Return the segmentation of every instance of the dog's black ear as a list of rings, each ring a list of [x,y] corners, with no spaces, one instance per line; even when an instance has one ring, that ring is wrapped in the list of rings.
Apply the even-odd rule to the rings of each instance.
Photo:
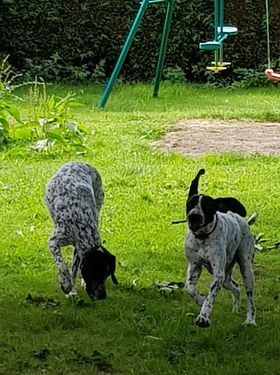
[[[112,274],[111,277],[113,283],[117,285],[118,283],[118,281],[114,274]]]
[[[112,282],[117,285],[118,283],[118,281],[115,275],[116,265],[116,257],[114,255],[110,254],[109,265],[109,273],[111,276]]]
[[[192,181],[190,187],[188,197],[188,201],[191,197],[192,196],[198,194],[198,186],[199,180],[201,175],[205,174],[205,169],[200,169],[196,176]]]
[[[223,198],[216,198],[215,200],[217,204],[217,210],[221,212],[225,213],[229,211],[236,213],[243,217],[245,217],[247,213],[245,208],[244,205],[235,198],[231,197],[227,197]]]

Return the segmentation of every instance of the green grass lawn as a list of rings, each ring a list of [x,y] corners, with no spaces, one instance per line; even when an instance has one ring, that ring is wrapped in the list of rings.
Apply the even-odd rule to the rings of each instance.
[[[151,87],[144,85],[116,86],[104,110],[100,110],[96,107],[103,88],[90,86],[59,87],[51,86],[48,90],[62,96],[69,90],[76,92],[84,107],[76,111],[76,116],[83,120],[90,129],[88,153],[84,156],[66,155],[61,157],[45,158],[34,154],[14,155],[2,154],[0,168],[0,210],[1,226],[0,249],[0,374],[10,375],[19,374],[140,374],[279,374],[280,330],[280,250],[257,252],[255,258],[257,327],[247,327],[242,324],[246,317],[244,289],[242,289],[242,311],[232,314],[231,294],[223,290],[219,295],[213,311],[211,328],[205,329],[197,328],[193,321],[199,309],[180,288],[168,295],[157,290],[153,285],[158,281],[185,281],[184,239],[186,228],[184,224],[173,226],[170,221],[183,219],[186,198],[190,182],[200,167],[206,168],[206,174],[201,180],[201,191],[215,197],[233,195],[244,203],[249,213],[258,212],[259,218],[252,228],[256,234],[263,233],[268,245],[280,240],[279,225],[280,157],[256,155],[220,154],[197,157],[186,157],[176,154],[167,155],[156,149],[150,147],[150,143],[161,136],[171,125],[184,118],[206,118],[276,120],[280,119],[280,104],[279,87],[249,90],[231,90],[213,89],[201,86],[181,86],[163,85],[158,99],[151,98]],[[71,160],[83,160],[97,167],[102,176],[106,195],[101,218],[101,235],[109,251],[117,256],[117,274],[119,285],[115,286],[108,280],[108,300],[91,303],[79,286],[79,294],[85,301],[85,306],[78,306],[66,299],[60,290],[56,268],[48,249],[48,237],[53,227],[43,200],[45,184],[62,163]],[[203,291],[207,291],[210,279],[205,270],[198,287]],[[71,250],[66,249],[65,256],[70,260]],[[23,111],[29,111],[25,104],[21,104]],[[27,94],[22,90],[18,93],[23,97]],[[29,294],[38,300],[27,298]]]

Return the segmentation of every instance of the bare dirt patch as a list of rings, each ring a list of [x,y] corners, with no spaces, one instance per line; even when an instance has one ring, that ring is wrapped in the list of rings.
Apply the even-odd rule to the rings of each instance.
[[[153,145],[161,148],[168,152],[176,151],[189,156],[198,156],[206,153],[229,152],[233,152],[247,154],[256,153],[276,155],[280,154],[280,123],[272,122],[259,122],[230,120],[189,119],[180,121],[177,125],[171,128],[164,136],[161,140],[153,142]]]

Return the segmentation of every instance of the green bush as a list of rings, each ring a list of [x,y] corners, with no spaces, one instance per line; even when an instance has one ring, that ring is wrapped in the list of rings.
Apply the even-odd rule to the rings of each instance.
[[[32,135],[32,149],[41,152],[61,153],[68,152],[83,153],[87,150],[84,141],[84,136],[87,130],[74,117],[71,112],[71,108],[82,106],[81,104],[77,102],[74,94],[69,93],[62,98],[58,98],[53,95],[47,97],[44,84],[42,87],[44,91],[41,95],[39,90],[35,85],[35,89],[31,90],[30,97],[33,104],[34,112],[31,121],[26,122],[25,129],[29,129]],[[43,100],[40,99],[42,94]],[[36,109],[38,105],[39,110]]]
[[[1,5],[0,20],[1,49],[3,53],[10,54],[12,65],[30,77],[37,75],[41,76],[46,80],[63,81],[67,80],[94,81],[104,81],[113,68],[140,4],[138,0],[131,1],[127,0],[122,1],[114,0],[107,2],[100,0],[71,1],[71,6],[66,6],[65,1],[35,0],[3,0]],[[165,68],[181,68],[188,80],[202,82],[207,80],[205,68],[213,58],[211,53],[198,50],[199,42],[213,39],[213,0],[176,0],[165,64]],[[266,62],[266,33],[264,0],[248,0],[241,2],[234,0],[225,2],[225,23],[238,26],[239,32],[237,36],[229,38],[225,44],[225,60],[232,61],[236,68],[262,70]],[[165,7],[161,4],[154,4],[149,6],[121,72],[122,76],[127,80],[149,81],[154,77],[165,12]],[[280,47],[280,8],[277,1],[270,1],[271,54],[278,59]]]
[[[82,153],[86,152],[86,147],[84,137],[86,133],[86,128],[74,118],[70,109],[83,106],[76,101],[76,95],[69,93],[62,98],[58,98],[53,95],[48,96],[46,92],[46,87],[44,83],[39,83],[36,81],[30,86],[29,101],[28,105],[31,111],[28,119],[22,119],[17,101],[22,99],[13,94],[14,89],[25,84],[16,85],[12,85],[15,76],[8,62],[6,57],[0,65],[0,149],[21,145],[24,148],[40,152],[57,153],[71,152]]]
[[[22,122],[18,109],[14,102],[15,97],[12,93],[12,83],[16,76],[13,72],[11,67],[8,61],[8,55],[3,60],[0,65],[0,148],[6,147],[11,140],[13,136],[14,129],[16,124],[20,125]]]

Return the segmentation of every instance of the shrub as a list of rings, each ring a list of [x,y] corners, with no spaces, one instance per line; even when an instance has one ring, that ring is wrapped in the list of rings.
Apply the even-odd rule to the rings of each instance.
[[[75,0],[71,2],[71,7],[66,7],[64,1],[38,0],[2,0],[0,17],[1,51],[11,55],[11,63],[20,71],[25,71],[32,80],[35,75],[41,76],[46,80],[62,81],[67,80],[104,80],[111,73],[139,7],[139,1],[120,0],[112,0],[108,2],[85,0],[81,2]],[[205,68],[213,58],[211,53],[200,51],[198,47],[199,43],[213,38],[213,0],[176,0],[166,55],[165,68],[180,68],[189,81],[206,82]],[[266,33],[264,0],[247,0],[242,2],[232,1],[225,2],[225,23],[238,26],[239,32],[237,36],[229,38],[225,43],[225,60],[234,62],[236,67],[244,69],[262,70],[266,62]],[[149,5],[121,72],[125,80],[138,81],[149,81],[154,77],[165,13],[164,4]],[[280,8],[277,1],[270,1],[271,56],[278,57],[280,48],[280,30],[279,26]]]
[[[82,106],[77,102],[74,94],[68,93],[64,98],[58,98],[53,95],[48,96],[46,92],[46,86],[44,82],[39,83],[36,81],[31,85],[29,93],[29,105],[31,112],[29,119],[23,121],[16,101],[23,100],[13,94],[15,88],[27,84],[12,85],[12,83],[18,75],[13,74],[12,68],[7,61],[7,56],[0,65],[0,147],[4,148],[21,145],[40,152],[56,153],[73,152],[84,153],[86,150],[85,140],[86,128],[76,120],[71,111],[73,107]]]
[[[76,96],[70,92],[64,98],[58,98],[53,95],[48,96],[45,91],[45,85],[42,86],[42,94],[35,84],[34,87],[30,89],[30,102],[33,103],[33,120],[26,122],[26,128],[30,130],[31,137],[33,145],[33,149],[40,152],[57,152],[62,153],[67,152],[84,153],[86,150],[84,139],[86,132],[86,128],[75,119],[71,112],[71,108],[81,106],[81,104],[76,101]],[[39,110],[36,108],[38,104]],[[41,94],[43,98],[41,101]]]
[[[12,140],[15,124],[22,124],[20,114],[14,102],[15,97],[12,93],[12,83],[17,76],[13,72],[12,68],[8,62],[8,55],[3,60],[0,65],[0,147],[6,146]]]

